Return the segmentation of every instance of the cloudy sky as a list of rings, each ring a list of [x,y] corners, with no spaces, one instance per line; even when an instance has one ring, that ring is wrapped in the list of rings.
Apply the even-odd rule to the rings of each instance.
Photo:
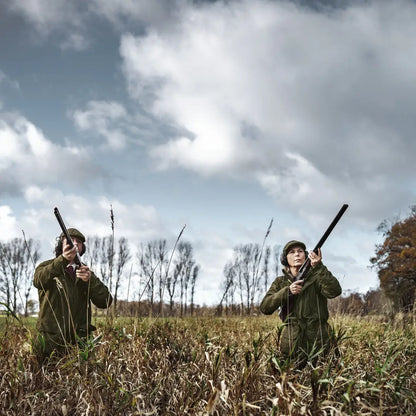
[[[231,0],[225,1],[157,0],[121,1],[111,0],[53,0],[0,0],[0,240],[26,236],[42,242],[42,260],[50,258],[58,228],[52,208],[58,206],[68,226],[75,226],[88,235],[106,236],[111,232],[109,210],[114,207],[116,237],[125,236],[133,244],[166,237],[171,249],[180,230],[186,224],[182,239],[192,242],[201,271],[197,289],[197,302],[215,303],[219,300],[223,268],[238,243],[261,243],[272,217],[273,225],[267,244],[282,245],[289,239],[301,239],[312,249],[343,203],[351,205],[324,247],[324,261],[339,278],[345,293],[378,287],[376,273],[369,269],[369,260],[381,238],[376,229],[381,221],[407,215],[410,206],[416,203],[415,167],[416,145],[416,3],[410,0],[337,1]]]

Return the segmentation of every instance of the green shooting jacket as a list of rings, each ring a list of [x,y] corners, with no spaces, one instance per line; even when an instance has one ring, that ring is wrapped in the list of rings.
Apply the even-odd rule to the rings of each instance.
[[[67,269],[69,262],[60,254],[55,258],[44,262],[38,265],[35,271],[33,284],[38,290],[40,309],[37,324],[37,329],[42,337],[41,345],[34,346],[47,356],[54,350],[62,350],[67,343],[73,344],[78,337],[87,337],[95,328],[91,323],[91,302],[99,308],[106,308],[112,303],[112,297],[107,288],[97,277],[93,272],[89,282],[85,282],[71,275]]]
[[[328,310],[327,299],[336,297],[341,294],[342,290],[338,281],[326,267],[321,263],[310,269],[307,275],[301,291],[297,296],[290,295],[289,287],[295,278],[284,269],[283,275],[276,278],[260,304],[260,310],[265,314],[269,315],[287,303],[291,296],[290,302],[294,302],[292,311],[287,318],[281,335],[280,348],[283,355],[288,356],[298,355],[300,353],[308,355],[313,351],[327,346],[329,341]]]

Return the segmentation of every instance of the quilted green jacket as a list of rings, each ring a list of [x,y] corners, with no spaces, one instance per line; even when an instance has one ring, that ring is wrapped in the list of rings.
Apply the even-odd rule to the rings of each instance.
[[[326,267],[321,262],[310,270],[305,279],[301,292],[297,296],[290,295],[291,299],[294,303],[292,311],[286,320],[286,324],[282,332],[280,344],[281,352],[286,356],[296,355],[301,352],[307,355],[315,349],[319,349],[328,345],[329,335],[327,299],[336,297],[341,294],[342,290],[338,281]],[[277,277],[266,294],[260,305],[260,310],[265,314],[270,315],[289,301],[289,285],[293,282],[293,276],[285,270],[283,276]]]
[[[73,344],[78,337],[87,337],[95,328],[91,323],[91,302],[99,308],[106,308],[112,303],[112,297],[107,288],[97,277],[93,272],[89,282],[85,282],[72,276],[67,270],[68,261],[61,255],[53,259],[43,262],[36,268],[33,282],[38,291],[40,307],[37,328],[43,339],[40,346],[43,353],[47,355],[55,349],[59,350],[64,348],[67,343]]]

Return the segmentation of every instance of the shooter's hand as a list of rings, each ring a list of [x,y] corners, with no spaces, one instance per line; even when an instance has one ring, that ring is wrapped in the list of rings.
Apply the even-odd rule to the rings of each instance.
[[[62,253],[63,257],[71,263],[74,261],[77,251],[77,249],[75,245],[72,247],[69,245],[65,237],[63,240],[63,251]]]
[[[302,288],[303,280],[299,280],[294,282],[289,286],[289,288],[290,292],[294,295],[295,295],[299,294]]]
[[[311,262],[311,266],[313,267],[319,263],[320,263],[322,259],[322,255],[320,247],[318,250],[318,254],[317,254],[313,251],[310,252],[308,256]]]
[[[90,280],[91,276],[91,272],[88,266],[84,265],[81,266],[81,267],[76,270],[76,277],[84,281],[84,282],[88,282]]]

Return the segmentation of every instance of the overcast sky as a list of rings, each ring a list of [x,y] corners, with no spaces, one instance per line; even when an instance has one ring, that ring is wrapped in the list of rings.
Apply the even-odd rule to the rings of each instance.
[[[324,262],[341,282],[344,291],[365,291],[378,286],[377,274],[368,268],[376,244],[382,240],[376,229],[382,220],[405,216],[416,202],[415,168],[416,144],[416,3],[410,0],[330,2],[245,0],[237,1],[144,0],[136,1],[94,0],[26,0],[0,0],[0,240],[25,236],[42,242],[42,261],[52,256],[54,239],[60,232],[52,210],[57,205],[68,226],[75,226],[88,236],[110,235],[110,206],[114,209],[116,238],[124,236],[133,244],[166,237],[171,250],[181,228],[186,224],[182,239],[192,242],[201,271],[197,287],[196,302],[214,304],[220,299],[223,268],[238,243],[261,243],[271,219],[275,220],[267,244],[283,246],[290,239],[302,239],[311,250],[344,202],[351,205],[323,248]]]

